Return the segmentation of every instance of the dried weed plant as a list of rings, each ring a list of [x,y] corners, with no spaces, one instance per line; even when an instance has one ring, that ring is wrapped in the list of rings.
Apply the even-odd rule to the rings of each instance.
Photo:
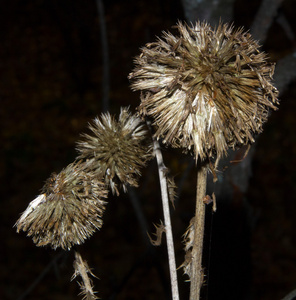
[[[33,238],[33,242],[38,246],[50,246],[54,249],[61,248],[68,251],[75,245],[80,245],[96,231],[101,228],[103,223],[102,219],[109,188],[119,196],[118,185],[126,191],[126,185],[137,186],[137,180],[141,174],[140,168],[146,165],[147,160],[152,158],[152,151],[151,141],[147,135],[147,131],[143,122],[139,117],[130,113],[128,108],[122,108],[119,116],[118,121],[108,113],[96,118],[93,123],[89,125],[92,135],[84,134],[84,140],[79,142],[77,148],[79,152],[77,159],[58,174],[53,173],[45,183],[40,195],[32,201],[15,224],[17,232],[24,231]],[[73,279],[80,274],[83,280],[80,286],[85,299],[97,299],[89,275],[93,275],[88,266],[83,260],[79,252],[75,251],[74,272]]]
[[[58,174],[53,173],[46,182],[39,196],[32,201],[16,223],[17,232],[22,230],[32,237],[37,246],[49,245],[53,248],[71,249],[72,245],[80,245],[98,229],[102,228],[102,217],[105,209],[108,189],[118,195],[121,188],[126,192],[128,185],[137,187],[141,170],[152,157],[152,142],[158,164],[165,223],[161,223],[155,244],[160,244],[161,233],[165,231],[167,238],[170,270],[175,269],[174,250],[169,212],[169,193],[174,198],[174,183],[167,175],[167,169],[164,165],[158,140],[169,146],[180,148],[193,154],[198,167],[197,177],[195,217],[191,221],[185,236],[185,262],[181,265],[191,281],[190,300],[198,300],[203,282],[203,269],[201,264],[204,228],[205,204],[209,202],[210,197],[206,195],[206,179],[212,160],[217,168],[219,159],[226,154],[229,148],[234,149],[254,143],[256,135],[262,132],[264,124],[267,120],[270,110],[276,110],[279,103],[277,98],[278,92],[271,82],[275,66],[267,62],[267,55],[260,51],[258,43],[243,28],[235,29],[232,25],[220,23],[214,30],[208,24],[199,22],[190,25],[180,22],[176,26],[178,35],[165,31],[162,37],[142,48],[141,53],[135,60],[135,67],[129,78],[132,82],[132,89],[141,91],[140,104],[138,108],[139,115],[132,115],[128,108],[122,108],[118,120],[108,113],[101,114],[89,125],[90,133],[82,135],[82,140],[77,143],[78,158]],[[81,288],[85,299],[96,299],[89,275],[93,275],[87,264],[76,250],[73,279],[80,274],[82,278]],[[176,270],[171,270],[172,294],[174,300],[179,300]],[[151,121],[154,132],[152,139],[141,117]]]
[[[185,23],[179,22],[176,27],[178,31],[177,36],[169,32],[164,32],[162,37],[142,48],[141,53],[135,60],[135,67],[129,77],[132,81],[132,90],[141,90],[141,102],[139,106],[139,114],[150,119],[155,129],[154,138],[161,139],[164,144],[192,152],[198,164],[196,206],[194,222],[185,236],[185,245],[186,257],[183,267],[191,282],[190,295],[191,300],[198,300],[203,282],[202,254],[204,230],[205,204],[207,173],[209,168],[215,174],[211,161],[215,160],[216,169],[220,158],[226,155],[229,148],[237,149],[244,145],[249,145],[255,142],[255,136],[263,131],[263,125],[267,120],[270,110],[276,110],[279,103],[277,90],[272,83],[272,78],[274,71],[274,64],[268,63],[266,54],[260,51],[258,43],[252,39],[251,35],[241,28],[237,29],[230,25],[220,23],[216,30],[206,23],[198,22],[190,26]]]

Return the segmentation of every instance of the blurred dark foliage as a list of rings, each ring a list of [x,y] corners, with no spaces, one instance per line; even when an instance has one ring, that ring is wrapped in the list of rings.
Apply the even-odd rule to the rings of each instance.
[[[102,57],[99,23],[95,1],[45,0],[21,1],[4,1],[0,5],[0,90],[1,150],[0,171],[1,177],[0,242],[0,299],[77,299],[79,288],[75,282],[70,283],[74,256],[72,252],[59,253],[46,248],[36,248],[31,239],[22,234],[17,234],[13,226],[20,214],[35,197],[52,172],[58,172],[76,157],[75,145],[80,133],[85,132],[88,122],[101,112]],[[296,238],[295,234],[296,190],[296,117],[296,87],[294,81],[281,97],[280,109],[272,115],[256,145],[253,161],[253,172],[246,195],[237,194],[231,202],[218,202],[218,211],[213,215],[208,208],[205,255],[205,267],[211,271],[207,273],[208,284],[204,288],[205,299],[281,299],[296,286]],[[147,237],[142,232],[128,195],[110,198],[102,229],[81,247],[82,254],[100,280],[93,279],[99,296],[104,299],[169,299],[170,290],[169,286],[165,243],[160,247],[149,246]],[[180,1],[130,1],[114,1],[105,1],[105,12],[110,62],[110,111],[119,114],[120,106],[130,105],[133,110],[138,104],[139,94],[131,92],[127,76],[132,69],[133,59],[139,52],[139,48],[184,18]],[[178,185],[184,170],[189,174],[184,184],[172,218],[176,242],[177,264],[182,264],[184,254],[180,240],[194,212],[195,182],[195,168],[189,168],[191,159],[180,155],[178,151],[164,150],[165,159]],[[162,215],[155,163],[152,162],[143,174],[140,189],[136,190],[150,233]],[[271,28],[264,48],[275,62],[296,45],[286,38],[279,25],[275,23]],[[234,23],[250,28],[259,1],[237,0],[234,9]],[[296,35],[295,1],[287,0],[282,7]],[[189,286],[180,272],[181,299],[187,299]],[[28,290],[35,281],[34,288]]]

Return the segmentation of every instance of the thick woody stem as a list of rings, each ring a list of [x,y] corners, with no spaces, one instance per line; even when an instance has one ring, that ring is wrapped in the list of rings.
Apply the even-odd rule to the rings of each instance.
[[[158,170],[159,174],[161,190],[162,201],[164,217],[165,229],[167,245],[168,257],[171,283],[172,297],[173,300],[179,300],[179,295],[177,277],[176,264],[175,259],[174,246],[172,230],[170,215],[169,204],[168,190],[167,185],[166,172],[167,170],[163,162],[162,154],[159,148],[159,143],[154,138],[153,144],[158,166]]]
[[[202,256],[203,246],[204,231],[205,213],[205,205],[203,199],[206,194],[207,170],[206,166],[202,165],[198,170],[197,179],[196,207],[195,213],[194,230],[194,241],[192,251],[192,261],[190,287],[190,300],[200,300],[200,292],[203,282]]]

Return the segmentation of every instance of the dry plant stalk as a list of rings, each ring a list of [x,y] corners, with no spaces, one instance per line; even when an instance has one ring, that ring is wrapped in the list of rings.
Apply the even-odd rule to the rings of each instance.
[[[141,90],[141,102],[139,106],[139,113],[152,119],[152,124],[155,128],[154,137],[173,147],[181,148],[186,152],[190,151],[201,166],[203,162],[208,163],[211,171],[215,172],[220,158],[226,154],[229,148],[236,149],[255,142],[255,136],[263,131],[263,125],[267,120],[270,109],[276,110],[279,103],[277,98],[278,92],[271,82],[275,66],[267,62],[267,55],[260,51],[258,43],[252,39],[251,35],[242,29],[235,29],[230,25],[220,23],[216,29],[211,28],[208,24],[198,22],[189,26],[184,23],[179,22],[176,27],[179,35],[174,35],[168,32],[164,32],[162,37],[155,42],[149,43],[141,49],[141,53],[135,60],[135,68],[129,77],[132,81],[132,90]],[[192,252],[192,266],[186,266],[193,269],[190,276],[191,284],[190,300],[199,300],[199,293],[202,283],[202,273],[201,258],[203,238],[204,214],[204,206],[203,199],[205,195],[207,167],[202,166],[198,171],[198,175],[194,237]],[[214,159],[215,167],[211,166]]]
[[[159,176],[161,191],[162,202],[164,218],[166,238],[169,264],[170,278],[172,297],[173,300],[179,300],[179,290],[178,285],[176,265],[175,256],[173,236],[172,229],[170,214],[169,203],[169,193],[167,180],[166,176],[167,172],[167,169],[164,164],[162,155],[159,144],[154,138],[153,140],[154,152],[157,160]],[[161,231],[159,229],[159,234]]]
[[[71,281],[75,279],[79,275],[82,279],[82,283],[79,283],[79,284],[81,291],[80,295],[84,295],[83,299],[87,300],[91,300],[100,299],[94,294],[97,293],[93,291],[93,285],[92,281],[89,276],[89,274],[94,277],[96,277],[91,271],[86,261],[83,260],[80,253],[77,251],[75,251],[75,258],[73,266],[74,266],[74,273],[71,279]]]
[[[194,219],[193,242],[191,254],[191,261],[190,266],[191,270],[190,279],[191,277],[190,288],[190,299],[200,299],[200,292],[202,285],[204,281],[204,274],[202,266],[203,239],[204,235],[205,211],[205,205],[202,200],[206,194],[207,170],[208,168],[206,166],[202,166],[198,171],[197,180],[196,203],[195,217]]]

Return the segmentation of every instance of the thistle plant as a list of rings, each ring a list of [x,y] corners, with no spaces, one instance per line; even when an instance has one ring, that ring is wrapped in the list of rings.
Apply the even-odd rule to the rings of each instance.
[[[101,228],[103,223],[102,219],[109,188],[119,196],[119,185],[126,191],[127,185],[138,186],[137,180],[141,174],[140,168],[145,166],[147,160],[151,158],[151,141],[147,135],[147,131],[144,124],[139,117],[130,113],[128,108],[122,108],[117,122],[108,112],[96,118],[93,123],[88,126],[93,134],[83,134],[84,140],[77,143],[79,154],[76,160],[65,168],[58,174],[54,173],[47,180],[38,197],[32,201],[16,223],[17,232],[24,231],[33,238],[33,242],[38,246],[50,246],[54,249],[61,248],[68,251],[75,245],[80,245],[96,231]],[[89,274],[94,276],[87,264],[82,258],[79,252],[75,250],[74,271],[73,279],[80,275],[82,279],[81,287],[82,293],[87,299],[97,299]]]
[[[50,246],[54,249],[59,247],[70,250],[73,245],[80,245],[96,231],[102,227],[102,218],[109,188],[113,194],[119,195],[121,188],[126,192],[129,185],[137,188],[141,170],[152,157],[152,143],[158,166],[165,221],[161,231],[166,231],[173,300],[179,300],[173,240],[169,211],[167,172],[160,150],[159,142],[191,153],[196,161],[197,169],[196,203],[195,216],[192,220],[185,235],[186,260],[182,265],[191,282],[190,291],[190,300],[200,299],[200,290],[204,281],[203,277],[202,256],[205,210],[205,205],[211,201],[206,192],[207,173],[211,170],[215,174],[220,158],[227,154],[228,149],[235,149],[254,143],[256,135],[261,132],[271,110],[276,110],[279,103],[277,90],[272,83],[274,65],[267,62],[267,55],[260,51],[258,42],[254,41],[249,33],[222,22],[215,30],[205,23],[187,24],[179,22],[176,27],[179,34],[164,32],[162,37],[142,48],[141,53],[135,60],[135,67],[129,78],[132,82],[132,89],[141,93],[137,116],[131,113],[128,108],[121,108],[118,120],[107,112],[94,119],[89,126],[90,133],[82,135],[82,139],[77,143],[78,157],[58,174],[53,173],[46,182],[39,196],[32,201],[16,223],[17,232],[22,230],[32,237],[37,246]],[[84,279],[81,287],[87,299],[96,299],[88,274],[92,274],[87,264],[76,250],[74,263],[75,271],[73,278],[79,275]],[[146,119],[151,131],[148,131],[142,119]]]
[[[262,133],[262,126],[266,122],[270,109],[276,110],[278,102],[277,96],[278,92],[271,82],[274,69],[274,65],[267,62],[267,57],[264,53],[260,52],[258,43],[252,39],[250,34],[227,24],[220,24],[216,29],[212,29],[208,24],[199,22],[191,26],[179,22],[177,25],[178,35],[174,35],[168,32],[164,32],[162,37],[155,42],[149,43],[141,49],[141,53],[135,60],[135,68],[129,77],[132,81],[132,90],[141,90],[141,102],[139,106],[139,113],[143,116],[151,118],[155,130],[154,137],[173,147],[182,148],[185,152],[190,151],[194,156],[199,165],[197,180],[196,207],[192,237],[186,241],[187,259],[183,269],[190,277],[191,285],[190,296],[191,300],[199,299],[201,286],[203,282],[202,257],[202,251],[204,228],[205,206],[203,200],[206,195],[206,181],[208,169],[212,159],[217,167],[220,158],[226,154],[229,148],[236,149],[242,146],[254,143],[256,134]]]

